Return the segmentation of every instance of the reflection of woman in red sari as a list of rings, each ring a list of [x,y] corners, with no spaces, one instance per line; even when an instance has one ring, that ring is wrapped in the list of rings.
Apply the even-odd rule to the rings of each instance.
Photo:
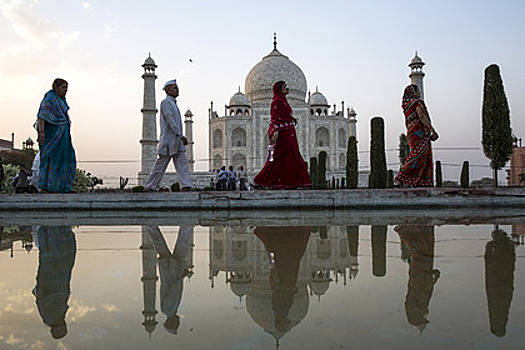
[[[255,184],[264,188],[281,189],[288,189],[311,186],[311,180],[304,161],[300,153],[296,134],[295,125],[296,120],[292,115],[292,110],[286,98],[289,91],[288,87],[284,81],[277,81],[273,87],[274,97],[271,106],[271,118],[269,130],[270,146],[274,148],[273,155],[270,154],[262,170],[254,179]]]
[[[432,125],[425,105],[420,97],[420,93],[416,85],[409,85],[405,88],[403,96],[402,106],[405,117],[405,122],[407,130],[407,135],[410,151],[406,160],[395,180],[397,184],[407,187],[433,187],[433,166],[431,142],[437,140],[438,135]]]
[[[410,324],[417,327],[420,331],[424,330],[429,322],[427,318],[429,311],[429,303],[436,283],[440,276],[440,271],[434,268],[434,248],[435,242],[434,227],[429,225],[415,225],[407,224],[405,225],[398,225],[394,229],[399,235],[401,242],[406,248],[409,254],[409,272],[408,285],[405,303],[405,310],[407,319]]]

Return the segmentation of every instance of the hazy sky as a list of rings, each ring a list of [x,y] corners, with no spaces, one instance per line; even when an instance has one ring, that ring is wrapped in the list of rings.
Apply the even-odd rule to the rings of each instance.
[[[37,138],[32,127],[41,100],[56,76],[70,81],[68,96],[74,144],[81,167],[102,175],[135,175],[139,168],[143,85],[141,65],[150,53],[157,64],[157,104],[165,97],[161,87],[166,80],[177,77],[180,87],[179,105],[183,113],[190,108],[194,114],[197,170],[207,170],[208,144],[207,111],[212,100],[221,116],[230,98],[240,88],[243,92],[245,78],[250,69],[272,50],[273,31],[278,33],[278,48],[304,71],[311,92],[317,86],[331,104],[353,106],[358,114],[359,151],[369,150],[369,119],[378,114],[386,119],[387,150],[397,148],[399,134],[404,131],[404,122],[400,106],[400,98],[410,72],[407,66],[417,50],[425,63],[425,97],[433,122],[441,137],[435,145],[435,159],[444,162],[445,179],[458,180],[460,167],[448,165],[470,160],[472,179],[491,175],[480,145],[483,72],[487,64],[496,63],[500,66],[510,107],[513,132],[520,137],[525,137],[525,100],[522,95],[525,90],[525,26],[522,19],[525,9],[524,1],[323,1],[221,1],[47,0],[0,0],[0,138],[9,139],[15,132],[17,148],[26,137]],[[90,160],[131,160],[137,162],[125,165],[100,165],[81,162]],[[397,168],[397,151],[388,151],[387,156],[392,168]],[[368,168],[368,153],[360,153],[360,167]],[[471,147],[480,149],[466,151],[444,150],[449,147]]]

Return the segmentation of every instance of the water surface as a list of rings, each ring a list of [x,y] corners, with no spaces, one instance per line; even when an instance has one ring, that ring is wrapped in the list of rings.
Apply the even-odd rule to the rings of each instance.
[[[282,349],[519,349],[525,341],[525,296],[523,235],[525,224],[518,221],[510,225],[480,224],[476,225],[413,223],[366,225],[282,226],[278,225],[174,226],[110,226],[6,225],[1,228],[0,275],[0,349],[270,349],[278,347]]]

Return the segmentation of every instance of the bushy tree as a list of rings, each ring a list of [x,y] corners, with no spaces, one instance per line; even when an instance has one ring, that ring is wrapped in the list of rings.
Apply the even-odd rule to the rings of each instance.
[[[358,184],[358,161],[357,142],[356,137],[352,135],[348,140],[346,166],[346,170],[347,188],[357,188]]]
[[[384,120],[380,117],[374,117],[371,121],[371,143],[370,162],[371,170],[370,168],[369,188],[385,188],[386,186],[387,169],[386,164],[385,146],[384,127]]]
[[[494,181],[492,178],[488,178],[487,177],[477,180],[473,180],[470,185],[471,185],[471,187],[479,188],[486,187],[494,187]]]
[[[19,172],[19,167],[18,165],[8,164],[2,164],[2,166],[4,173],[4,179],[3,186],[0,186],[1,190],[0,194],[1,193],[13,193],[16,191],[15,190],[12,184],[13,179]]]
[[[91,173],[85,171],[85,170],[77,168],[75,178],[72,187],[76,192],[86,192],[90,190],[93,190],[96,185],[103,184],[103,180],[95,176],[92,176]]]
[[[470,184],[469,171],[469,163],[468,161],[464,161],[462,167],[460,178],[460,186],[464,188],[468,188]]]
[[[495,64],[491,64],[485,70],[482,112],[482,142],[484,154],[490,161],[491,168],[494,170],[495,187],[498,182],[497,176],[498,170],[504,167],[511,155],[513,150],[513,145],[512,132],[510,124],[510,112],[506,95],[504,89],[503,82],[501,78],[499,66]]]
[[[25,150],[5,151],[0,151],[0,158],[2,158],[2,163],[5,164],[21,165],[22,163],[27,169],[31,169],[32,163],[37,152],[32,149],[23,149]]]
[[[443,180],[441,163],[440,161],[436,161],[435,173],[436,181],[436,187],[442,187],[443,185]]]
[[[321,151],[319,154],[318,166],[316,179],[317,189],[327,189],[326,170],[326,166],[327,154],[325,151]]]

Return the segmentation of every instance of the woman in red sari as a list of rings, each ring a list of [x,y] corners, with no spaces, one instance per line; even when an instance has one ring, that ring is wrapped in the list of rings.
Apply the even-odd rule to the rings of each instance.
[[[295,125],[296,121],[292,114],[292,110],[285,96],[289,93],[289,89],[284,81],[277,81],[273,87],[274,97],[271,106],[271,118],[269,130],[270,147],[269,156],[263,168],[260,172],[254,179],[255,185],[263,188],[280,189],[306,188],[311,186],[311,180],[304,161],[300,153],[296,134]]]
[[[405,89],[403,95],[402,106],[405,117],[405,122],[407,130],[407,137],[410,150],[405,162],[395,180],[396,184],[405,187],[433,187],[433,161],[432,156],[431,141],[435,141],[439,137],[430,120],[428,112],[424,103],[420,97],[420,93],[416,85],[408,85]]]

